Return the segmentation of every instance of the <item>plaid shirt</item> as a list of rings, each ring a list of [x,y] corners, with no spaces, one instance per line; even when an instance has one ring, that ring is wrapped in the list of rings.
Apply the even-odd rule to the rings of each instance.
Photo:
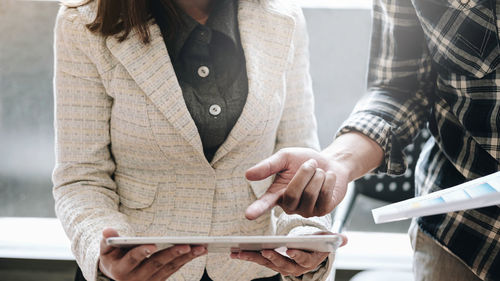
[[[421,154],[415,174],[417,193],[424,194],[452,186],[500,170],[500,71],[496,71],[500,62],[499,36],[498,29],[500,22],[500,2],[493,0],[374,0],[372,42],[368,82],[369,94],[359,102],[351,116],[343,125],[339,134],[355,130],[365,134],[381,145],[385,152],[385,160],[378,171],[394,174],[405,173],[406,165],[402,149],[409,144],[419,131],[427,125],[433,137],[428,141]],[[492,207],[418,218],[419,227],[468,265],[473,272],[483,280],[500,280],[500,206]]]

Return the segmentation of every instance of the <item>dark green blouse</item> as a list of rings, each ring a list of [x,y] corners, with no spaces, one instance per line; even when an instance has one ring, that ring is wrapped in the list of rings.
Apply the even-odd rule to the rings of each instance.
[[[163,17],[165,13],[155,11],[155,18],[162,31],[163,37],[180,85],[186,105],[196,125],[200,135],[206,159],[210,162],[218,149],[226,139],[240,115],[245,104],[248,92],[248,83],[244,53],[241,45],[237,17],[237,1],[231,0],[218,0],[215,5],[205,25],[199,23],[181,10],[177,9],[181,19],[182,23],[174,36],[166,36],[166,21]]]

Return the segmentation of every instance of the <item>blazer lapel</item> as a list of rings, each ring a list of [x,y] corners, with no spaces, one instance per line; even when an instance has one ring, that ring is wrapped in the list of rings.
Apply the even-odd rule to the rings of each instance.
[[[288,63],[290,48],[294,30],[294,19],[281,11],[276,11],[262,3],[268,1],[248,0],[239,0],[238,19],[241,40],[245,56],[249,87],[247,100],[240,117],[222,146],[217,151],[212,161],[212,165],[233,149],[237,145],[243,141],[255,127],[258,121],[266,117],[269,99],[275,92],[277,86],[283,82],[281,75],[285,70]]]
[[[213,159],[212,164],[219,160],[241,142],[255,127],[259,120],[266,117],[269,99],[283,80],[280,74],[284,72],[288,63],[290,48],[294,30],[294,19],[284,11],[275,10],[270,6],[266,6],[268,1],[248,0],[239,0],[238,19],[241,40],[245,56],[249,87],[247,100],[240,117],[224,143],[218,150]],[[120,42],[114,37],[107,37],[106,44],[111,52],[127,70],[133,79],[169,121],[172,125],[200,155],[204,158],[202,143],[196,126],[185,104],[182,93],[159,28],[156,24],[152,24],[150,28],[151,34],[151,40],[149,44],[144,44],[136,32],[132,32],[125,41]]]
[[[119,43],[115,37],[108,37],[106,43],[110,51],[121,63],[127,70],[131,76],[139,86],[169,121],[173,126],[204,158],[201,140],[195,124],[185,104],[181,89],[179,85],[159,28],[155,23],[150,26],[151,36],[151,40],[149,44],[144,44],[136,32],[132,32],[125,41]]]

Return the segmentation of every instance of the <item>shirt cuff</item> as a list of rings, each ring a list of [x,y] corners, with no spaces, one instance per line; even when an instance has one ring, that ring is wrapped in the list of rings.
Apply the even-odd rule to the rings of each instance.
[[[405,173],[407,166],[406,160],[403,152],[403,148],[393,132],[395,128],[388,122],[382,118],[376,115],[364,112],[359,112],[351,115],[343,124],[337,133],[336,138],[346,133],[355,131],[367,136],[381,146],[384,151],[384,159],[380,166],[373,171],[375,174],[379,172],[394,175],[400,175]]]
[[[333,263],[335,259],[335,252],[329,254],[329,256],[321,263],[319,267],[315,269],[300,276],[285,276],[281,275],[282,280],[289,281],[300,281],[327,280],[333,270]],[[325,230],[312,226],[299,226],[294,228],[289,232],[288,236],[295,236],[308,235],[323,231]]]

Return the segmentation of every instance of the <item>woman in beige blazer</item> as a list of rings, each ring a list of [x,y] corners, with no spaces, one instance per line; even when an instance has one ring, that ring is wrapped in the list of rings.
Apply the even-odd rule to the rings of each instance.
[[[53,175],[56,212],[72,244],[72,250],[86,280],[193,280],[239,280],[246,281],[282,273],[282,278],[297,280],[323,280],[327,278],[334,257],[321,253],[293,253],[301,257],[294,260],[270,253],[263,253],[259,260],[236,255],[206,253],[206,248],[180,246],[157,252],[153,245],[142,246],[126,252],[106,247],[102,242],[103,237],[121,236],[238,235],[292,235],[309,234],[330,229],[330,216],[305,219],[296,215],[286,215],[279,207],[253,221],[245,219],[245,208],[265,192],[271,181],[249,182],[243,177],[246,170],[279,149],[292,146],[318,148],[309,68],[307,35],[301,9],[286,0],[238,0],[237,19],[248,79],[248,95],[240,116],[229,134],[208,162],[198,130],[188,110],[160,29],[150,17],[138,23],[128,18],[135,9],[124,6],[146,1],[118,1],[123,4],[114,10],[107,6],[116,1],[95,1],[75,7],[62,6],[57,18],[55,46],[55,115],[57,163]],[[111,24],[95,16],[106,10],[120,19],[106,30],[95,25]],[[94,31],[88,26],[94,21]]]

